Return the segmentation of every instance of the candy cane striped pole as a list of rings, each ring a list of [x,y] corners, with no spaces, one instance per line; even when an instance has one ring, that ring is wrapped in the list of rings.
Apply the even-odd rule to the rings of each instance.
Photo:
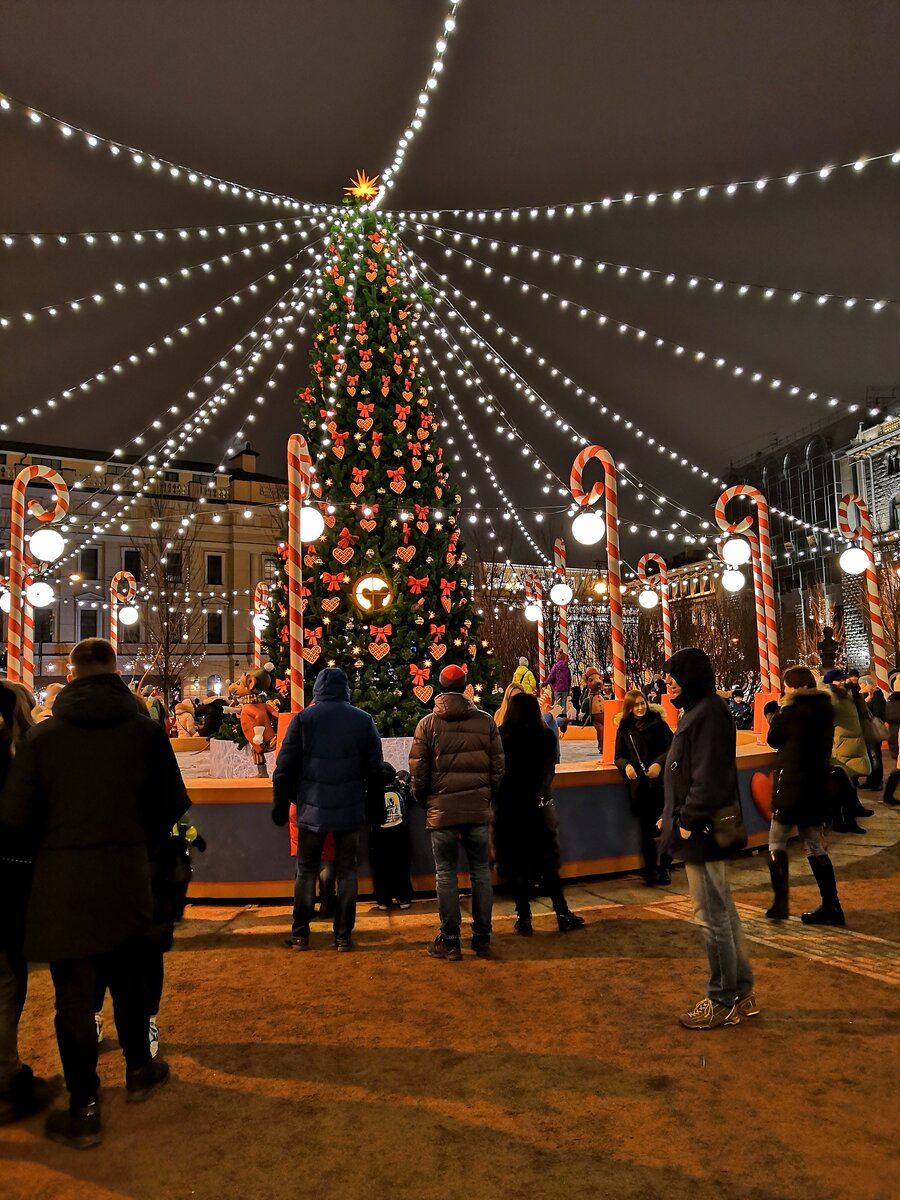
[[[123,570],[114,574],[110,582],[109,599],[109,640],[112,646],[114,654],[118,655],[118,646],[119,606],[129,604],[135,597],[137,590],[137,585],[134,576],[129,572]],[[120,587],[123,582],[127,585],[124,595],[120,593]]]
[[[300,711],[304,706],[304,684],[302,646],[303,641],[302,578],[302,546],[300,532],[300,518],[303,502],[310,493],[312,458],[305,438],[297,433],[289,436],[287,450],[288,476],[288,520],[289,529],[287,567],[289,624],[290,694],[291,711]]]
[[[11,682],[26,682],[24,671],[30,673],[32,686],[33,679],[33,614],[25,601],[23,587],[26,568],[25,536],[26,492],[29,483],[36,479],[46,480],[54,489],[54,506],[46,510],[38,500],[30,500],[27,504],[27,512],[42,524],[51,524],[60,520],[67,514],[69,506],[69,491],[64,479],[57,471],[39,464],[32,464],[18,473],[13,483],[11,493],[9,594],[7,679]]]
[[[720,529],[727,534],[745,534],[752,526],[754,517],[747,515],[739,522],[729,523],[726,514],[726,506],[736,496],[746,496],[755,502],[759,544],[758,557],[766,632],[766,644],[770,690],[779,691],[781,686],[777,624],[768,504],[763,494],[752,485],[740,484],[727,488],[720,496],[715,505],[715,516]],[[761,676],[763,673],[763,664],[761,655]]]
[[[751,563],[760,672],[760,684],[762,691],[767,692],[771,690],[768,653],[768,642],[763,587],[760,560],[759,542],[755,533],[749,530],[742,534],[751,545]],[[717,550],[721,559],[723,547],[721,543]]]
[[[262,665],[262,630],[257,624],[256,619],[259,615],[265,612],[268,606],[269,594],[268,584],[264,581],[260,581],[255,585],[253,600],[254,664],[259,669]]]
[[[666,661],[673,656],[667,575],[667,566],[663,558],[655,553],[647,553],[642,556],[637,565],[638,576],[645,586],[650,586],[655,578],[659,582],[659,586],[664,656]],[[647,566],[652,563],[657,566],[657,573],[654,577],[647,574]]]
[[[537,627],[538,660],[537,664],[539,673],[538,684],[542,682],[546,675],[545,631],[544,627],[542,586],[539,577],[526,574],[524,583],[527,602],[536,604],[540,610],[540,614],[536,623]]]
[[[554,555],[555,573],[561,582],[566,582],[566,548],[564,539],[560,536],[554,540]],[[567,605],[559,607],[559,648],[568,656],[567,609]]]
[[[865,573],[866,590],[872,651],[871,658],[877,682],[880,687],[890,693],[886,639],[880,593],[875,566],[872,519],[866,504],[858,495],[846,494],[841,499],[838,510],[838,522],[841,533],[850,540],[859,543],[866,554],[867,562]],[[855,528],[850,527],[849,512],[851,504],[856,507],[857,523]]]
[[[626,690],[625,647],[622,603],[617,501],[617,474],[614,460],[607,450],[600,446],[591,446],[582,450],[575,459],[570,474],[570,489],[576,502],[585,507],[594,503],[605,495],[605,513],[607,529],[608,594],[609,598],[614,691],[617,699],[623,699]],[[604,483],[594,483],[589,493],[584,492],[582,481],[585,465],[592,459],[600,460],[604,471]]]

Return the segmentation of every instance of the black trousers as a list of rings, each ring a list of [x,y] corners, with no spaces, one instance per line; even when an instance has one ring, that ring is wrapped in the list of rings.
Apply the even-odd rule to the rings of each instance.
[[[94,1015],[98,977],[105,980],[112,996],[116,1029],[128,1073],[140,1068],[150,1061],[148,1030],[149,1014],[144,972],[145,949],[142,944],[135,944],[105,955],[50,963],[50,970],[55,989],[56,1003],[55,1024],[59,1051],[66,1084],[73,1105],[80,1106],[96,1101],[99,1090],[99,1079],[96,1072],[98,1048]]]
[[[569,910],[564,897],[562,882],[557,871],[545,873],[537,884],[537,891],[539,895],[546,895],[550,900],[555,912],[559,914]],[[512,880],[512,892],[518,918],[531,919],[531,897],[533,893],[533,882],[529,879],[520,877]]]
[[[369,853],[372,870],[375,901],[379,904],[389,904],[393,898],[402,903],[409,903],[412,898],[412,885],[410,877],[412,850],[408,825],[404,822],[388,830],[380,827],[371,828],[369,834]]]
[[[310,921],[314,912],[316,883],[320,868],[322,851],[327,833],[318,833],[299,827],[292,923],[292,936],[309,937]],[[332,833],[335,849],[336,892],[333,931],[336,939],[349,938],[355,925],[356,903],[358,890],[357,861],[359,830]]]
[[[154,1017],[159,1013],[164,982],[164,956],[162,951],[150,946],[144,946],[142,953],[142,969],[149,1017]],[[108,985],[108,980],[98,968],[93,1002],[95,1013],[99,1013],[103,1006]]]

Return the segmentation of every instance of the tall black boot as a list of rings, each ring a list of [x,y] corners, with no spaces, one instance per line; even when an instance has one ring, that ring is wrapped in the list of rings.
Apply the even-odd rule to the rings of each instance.
[[[789,861],[787,851],[783,850],[769,851],[768,863],[771,882],[774,896],[773,903],[766,911],[765,916],[771,920],[786,920],[789,915]]]
[[[845,918],[838,898],[835,874],[831,860],[826,854],[807,858],[817,884],[823,902],[817,910],[801,914],[803,924],[845,926]]]
[[[890,772],[885,783],[884,793],[882,798],[884,803],[890,805],[899,805],[900,801],[894,798],[897,787],[900,782],[900,770],[895,769]]]

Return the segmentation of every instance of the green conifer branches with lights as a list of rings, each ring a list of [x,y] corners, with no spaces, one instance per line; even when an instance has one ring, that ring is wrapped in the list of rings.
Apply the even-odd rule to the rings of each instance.
[[[402,266],[402,250],[390,222],[367,206],[372,180],[365,196],[351,194],[332,229],[310,359],[311,383],[298,395],[299,426],[313,454],[320,493],[316,499],[327,523],[322,537],[304,549],[304,645],[306,698],[309,703],[316,674],[325,666],[343,667],[350,681],[353,702],[371,713],[383,737],[411,735],[418,720],[429,711],[441,669],[450,662],[467,666],[470,695],[479,703],[488,701],[495,679],[492,651],[481,637],[458,522],[460,500],[443,464],[438,418],[431,405],[416,334],[419,297],[411,293]],[[282,570],[271,586],[266,645],[286,705],[288,661],[286,576]]]

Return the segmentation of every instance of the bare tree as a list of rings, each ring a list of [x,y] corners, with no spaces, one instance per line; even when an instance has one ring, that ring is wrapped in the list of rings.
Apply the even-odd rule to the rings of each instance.
[[[140,641],[127,646],[140,661],[151,663],[150,678],[159,678],[167,709],[172,690],[181,684],[183,675],[206,651],[205,611],[211,606],[195,594],[204,587],[202,554],[197,545],[197,524],[187,509],[167,498],[153,496],[147,502],[146,518],[132,523],[132,547],[141,554],[140,606],[141,610]],[[224,600],[219,607],[226,608]]]

